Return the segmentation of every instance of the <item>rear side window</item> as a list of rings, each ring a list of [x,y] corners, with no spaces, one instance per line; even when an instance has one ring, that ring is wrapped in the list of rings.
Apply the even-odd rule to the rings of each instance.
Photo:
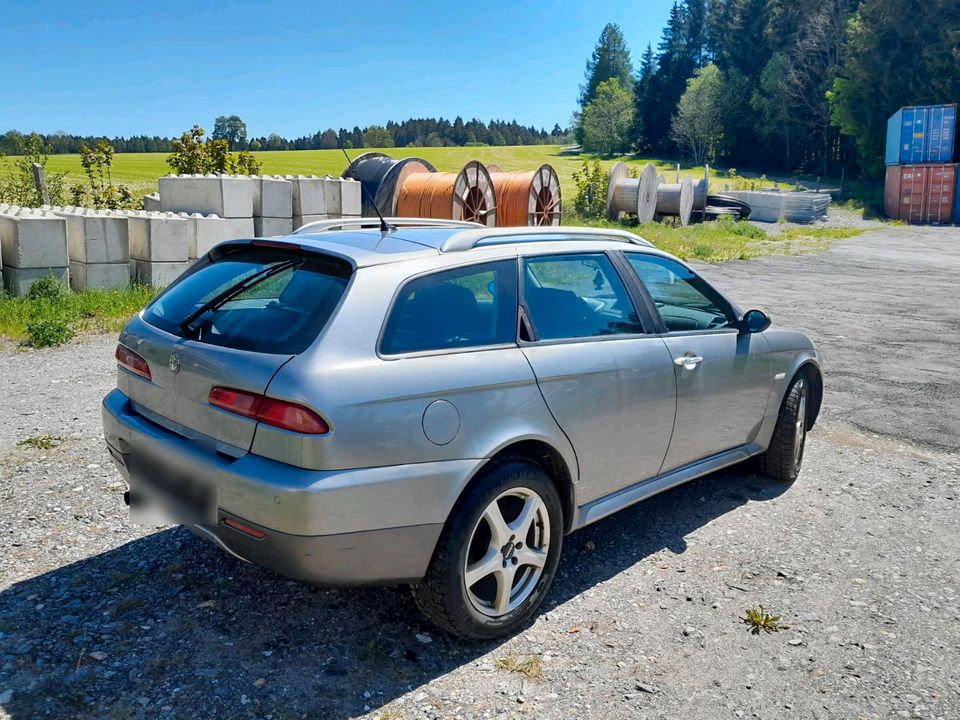
[[[608,258],[602,254],[563,255],[529,258],[524,261],[524,300],[540,340],[570,339],[610,335],[643,333],[642,325],[626,289]]]
[[[517,315],[517,292],[516,263],[511,260],[470,266],[419,277],[407,283],[400,292],[389,315],[381,344],[381,353],[395,354],[515,343],[516,337]]]
[[[186,275],[160,295],[144,311],[144,320],[160,329],[205,343],[254,352],[277,354],[299,354],[310,345],[326,324],[343,295],[351,273],[350,265],[340,260],[323,256],[276,249],[241,246],[212,261],[203,259]],[[215,307],[207,305],[245,283],[249,286]],[[183,327],[184,321],[199,312],[190,329]]]

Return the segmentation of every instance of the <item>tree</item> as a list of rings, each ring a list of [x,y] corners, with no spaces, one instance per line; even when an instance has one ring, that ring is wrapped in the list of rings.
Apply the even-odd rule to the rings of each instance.
[[[385,148],[394,147],[395,143],[393,137],[387,129],[378,125],[370,125],[362,134],[362,146],[369,148]]]
[[[862,167],[869,173],[879,175],[883,168],[886,119],[901,106],[956,101],[960,96],[960,6],[955,0],[932,0],[919,4],[913,0],[863,0],[849,27],[846,51],[831,91],[832,121],[844,133],[855,139]]]
[[[237,115],[221,116],[216,118],[214,128],[211,137],[214,140],[226,140],[230,150],[245,149],[247,144],[247,127],[243,120]]]
[[[595,99],[584,108],[581,118],[584,148],[591,151],[609,155],[626,150],[629,144],[629,134],[634,118],[633,97],[621,84],[618,78],[611,78],[601,83],[597,88]]]
[[[607,24],[603,29],[591,57],[586,63],[585,84],[581,86],[579,102],[582,109],[594,99],[600,84],[612,78],[617,78],[622,88],[631,93],[633,89],[633,69],[629,51],[621,29],[617,24]]]
[[[654,77],[656,70],[656,62],[651,45],[648,44],[641,61],[640,71],[636,80],[634,123],[631,132],[631,139],[634,146],[639,150],[648,150],[651,146],[647,133],[647,125],[645,121],[648,112],[652,112],[656,110],[653,97],[654,83]]]
[[[333,129],[327,129],[322,133],[320,141],[320,149],[335,149],[339,147],[338,145],[337,134]]]
[[[695,163],[700,164],[712,158],[716,147],[722,135],[722,118],[720,112],[720,104],[723,88],[722,75],[716,65],[710,64],[696,72],[693,78],[688,81],[686,90],[679,101],[677,112],[672,121],[671,128],[673,138],[680,145],[688,148]]]

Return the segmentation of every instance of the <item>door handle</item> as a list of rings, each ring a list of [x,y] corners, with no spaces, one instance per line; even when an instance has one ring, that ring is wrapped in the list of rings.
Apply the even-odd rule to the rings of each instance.
[[[703,362],[703,357],[697,356],[688,356],[686,355],[675,358],[674,362],[676,366],[681,366],[685,369],[695,369],[699,364]]]

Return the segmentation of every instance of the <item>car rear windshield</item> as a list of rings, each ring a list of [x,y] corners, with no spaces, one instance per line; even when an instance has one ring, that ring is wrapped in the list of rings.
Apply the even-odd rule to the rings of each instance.
[[[187,273],[154,300],[143,313],[145,321],[165,331],[205,343],[254,352],[277,354],[298,354],[307,348],[323,329],[343,295],[352,270],[344,261],[326,256],[284,249],[238,246],[221,252],[217,257],[202,259]],[[235,295],[233,289],[244,283],[248,285]],[[185,322],[195,315],[194,321],[185,328]]]

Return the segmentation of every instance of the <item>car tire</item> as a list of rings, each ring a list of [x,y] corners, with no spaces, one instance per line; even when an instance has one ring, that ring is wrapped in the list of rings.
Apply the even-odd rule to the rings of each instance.
[[[492,462],[458,502],[446,524],[425,576],[412,590],[416,603],[426,617],[447,632],[466,639],[491,639],[510,634],[521,626],[538,609],[554,578],[561,551],[564,526],[562,505],[554,483],[543,468],[524,459],[511,458]]]
[[[770,443],[767,449],[759,458],[759,468],[761,473],[771,478],[785,482],[792,482],[798,477],[802,464],[808,427],[808,412],[810,403],[809,390],[810,384],[803,372],[795,376],[784,398]]]

